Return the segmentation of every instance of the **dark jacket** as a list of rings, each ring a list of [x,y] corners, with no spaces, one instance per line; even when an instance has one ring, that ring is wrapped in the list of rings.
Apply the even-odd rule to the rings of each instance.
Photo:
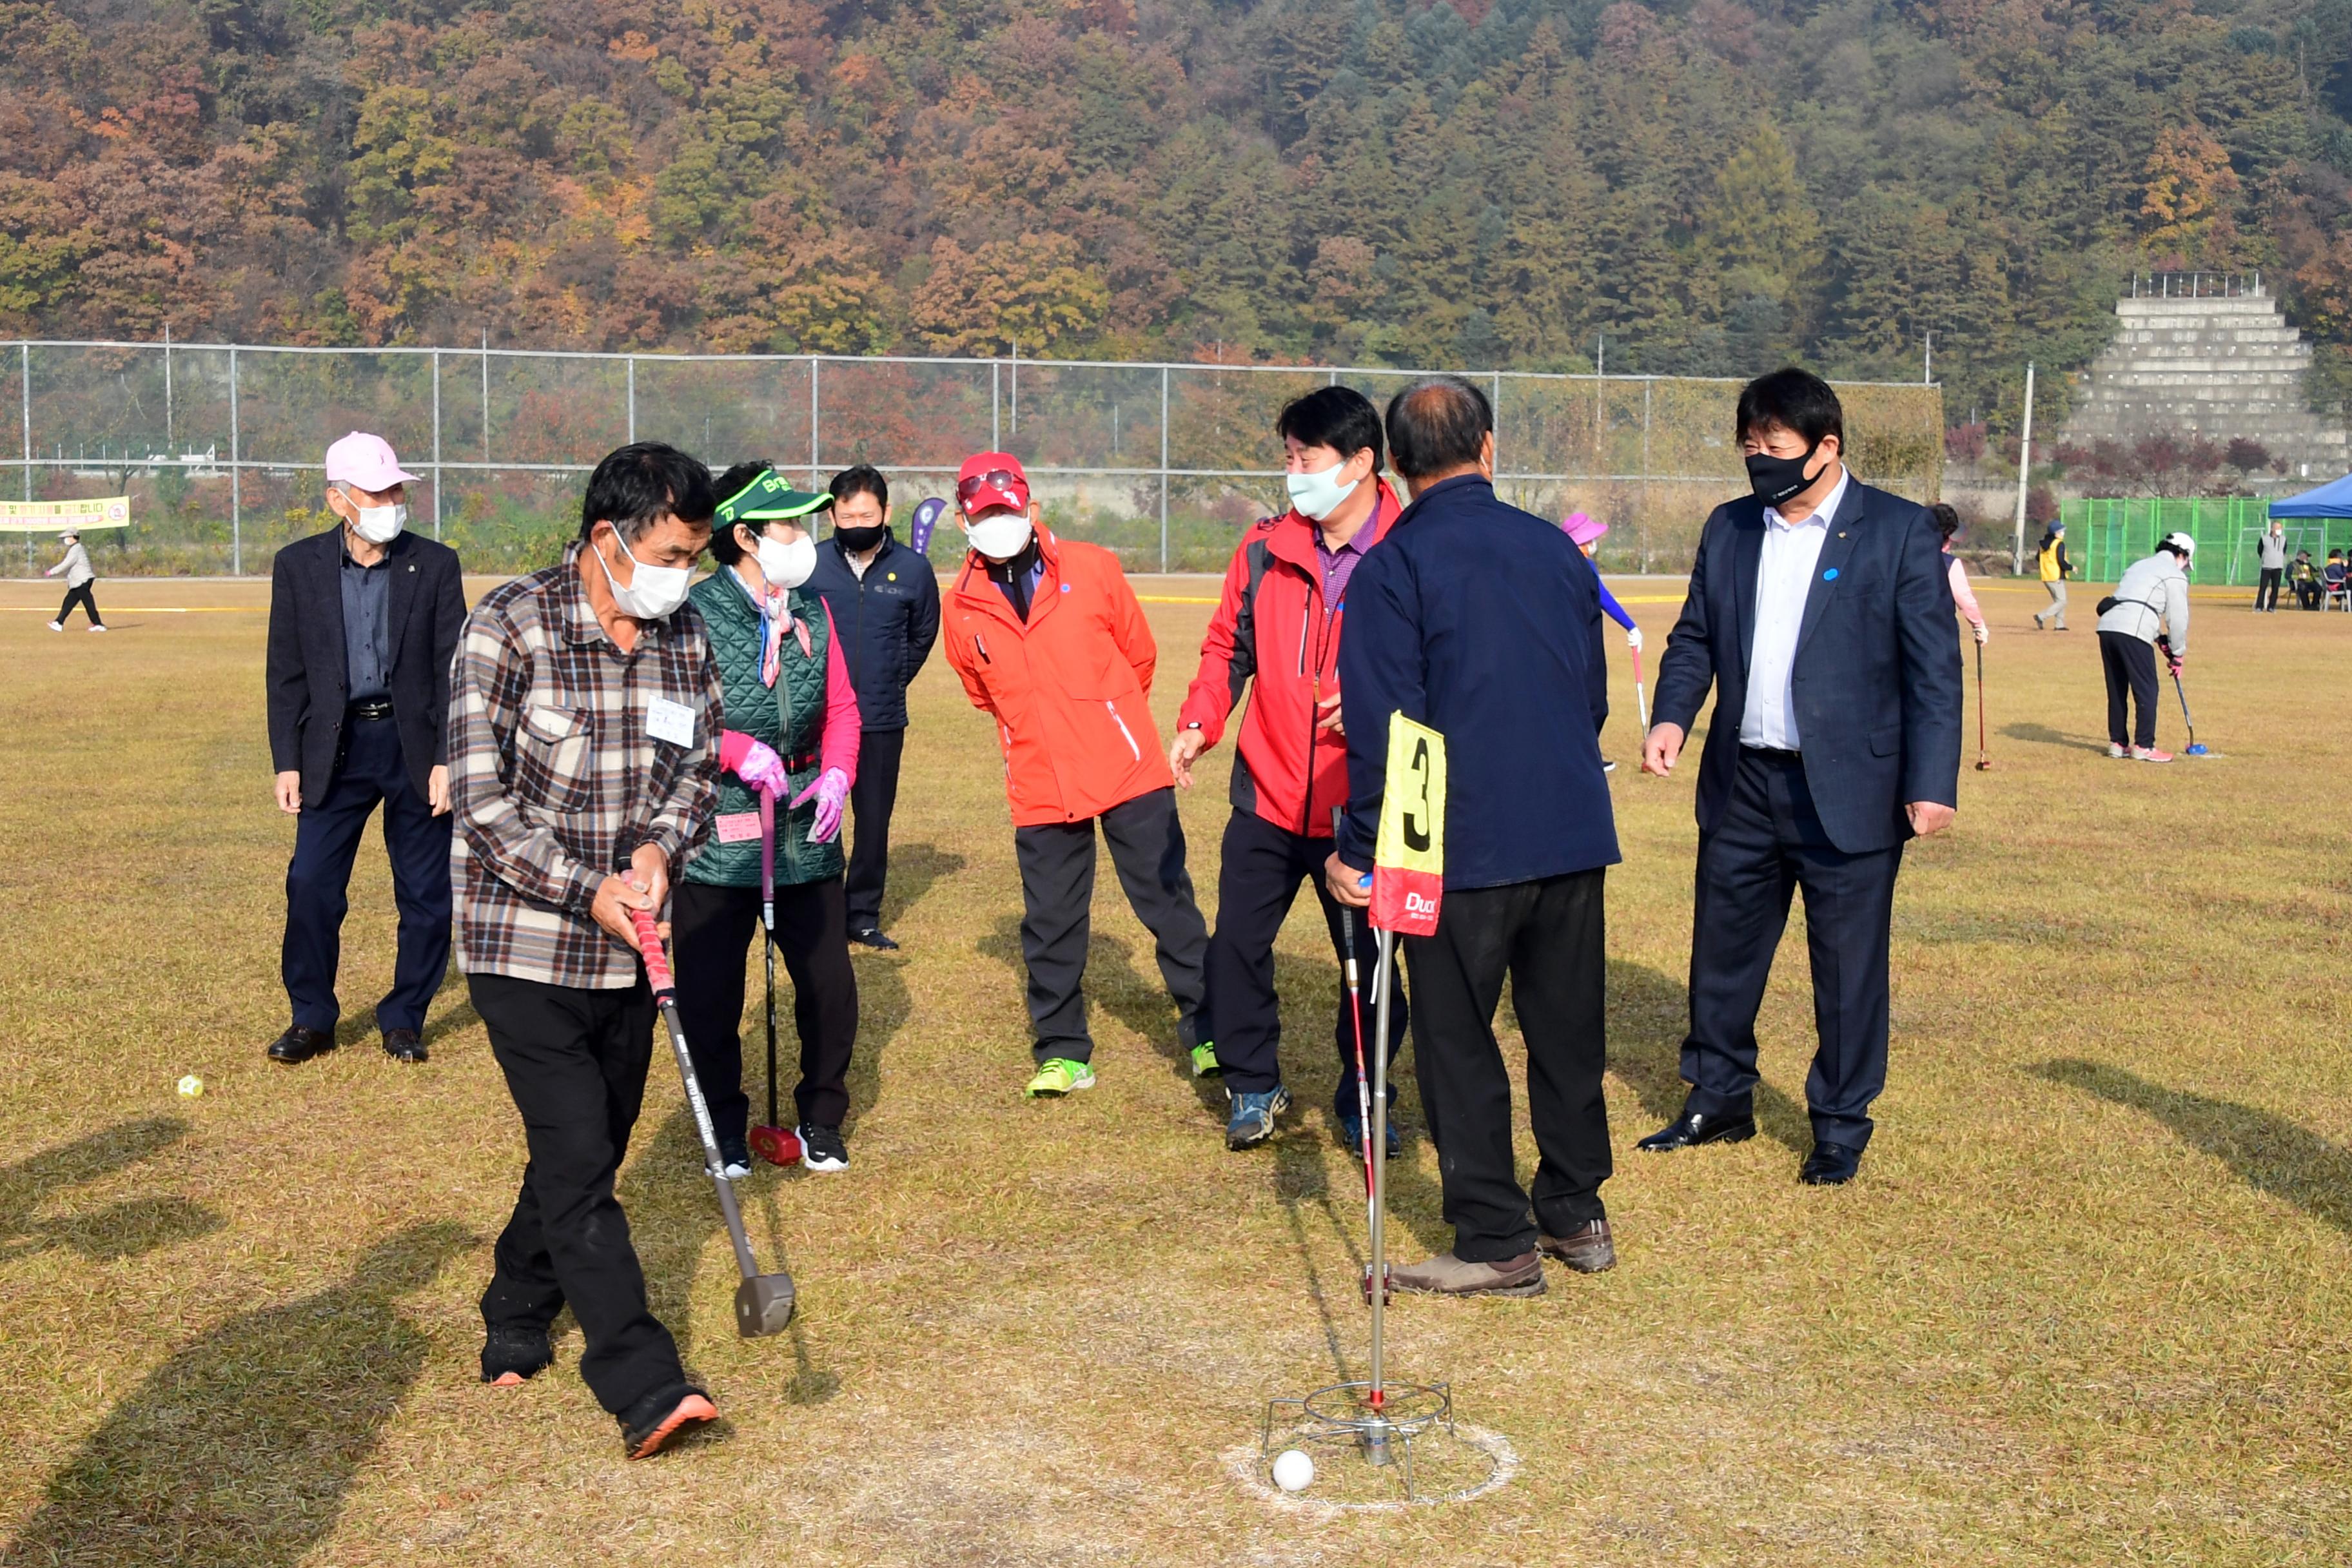
[[[340,576],[344,553],[341,526],[287,544],[274,557],[266,669],[267,722],[274,772],[299,771],[304,802],[323,800],[340,758],[346,719],[346,654]],[[458,556],[446,545],[404,531],[390,543],[387,618],[391,660],[387,682],[406,769],[419,796],[427,793],[431,767],[446,763],[451,666],[466,616]]]
[[[904,693],[929,657],[940,632],[940,597],[937,578],[928,558],[887,538],[860,581],[837,541],[828,538],[818,545],[818,565],[805,587],[824,598],[841,636],[865,730],[904,730],[908,722]]]
[[[1924,507],[1853,480],[1828,529],[1801,615],[1792,669],[1793,713],[1806,780],[1827,835],[1836,847],[1850,854],[1886,848],[1911,836],[1905,807],[1911,801],[1955,805],[1963,730],[1961,669],[1937,528]],[[1711,681],[1717,694],[1697,778],[1696,817],[1702,833],[1712,830],[1730,793],[1746,696],[1764,522],[1762,502],[1750,495],[1718,507],[1705,524],[1681,615],[1660,662],[1652,721],[1691,729]]]
[[[1400,711],[1444,735],[1448,788],[1444,822],[1444,887],[1468,890],[1601,868],[1621,859],[1597,738],[1608,710],[1597,574],[1558,526],[1500,501],[1486,479],[1466,475],[1441,481],[1409,504],[1354,573],[1339,661],[1350,795],[1338,850],[1346,864],[1370,868],[1381,800],[1390,714]]]

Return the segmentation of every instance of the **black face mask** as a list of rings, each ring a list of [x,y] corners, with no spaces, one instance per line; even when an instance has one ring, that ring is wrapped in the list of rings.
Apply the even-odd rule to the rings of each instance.
[[[877,547],[888,536],[889,531],[887,523],[862,528],[836,526],[833,536],[845,551],[861,553]]]
[[[1818,442],[1799,458],[1780,458],[1760,452],[1746,457],[1745,463],[1754,494],[1768,506],[1777,508],[1795,496],[1821,477],[1820,471],[1808,476],[1804,468],[1818,449]]]

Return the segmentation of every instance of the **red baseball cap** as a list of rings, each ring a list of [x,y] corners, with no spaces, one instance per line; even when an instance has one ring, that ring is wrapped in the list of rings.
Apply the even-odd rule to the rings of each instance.
[[[959,471],[955,498],[967,519],[992,510],[1004,509],[1025,511],[1030,502],[1029,485],[1019,459],[1003,452],[982,452],[965,458]]]

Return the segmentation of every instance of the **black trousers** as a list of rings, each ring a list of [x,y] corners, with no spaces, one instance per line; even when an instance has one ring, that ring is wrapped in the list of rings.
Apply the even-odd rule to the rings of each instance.
[[[1096,867],[1095,828],[1098,822],[1123,890],[1139,920],[1154,935],[1159,969],[1179,1013],[1178,1039],[1186,1049],[1199,1042],[1207,936],[1185,861],[1185,843],[1171,785],[1115,805],[1096,820],[1016,827],[1015,848],[1025,907],[1020,930],[1037,1062],[1057,1058],[1087,1062],[1092,1051],[1082,984],[1090,939],[1090,910]]]
[[[651,1057],[656,1009],[645,981],[625,991],[578,989],[491,974],[469,975],[469,992],[523,1123],[529,1158],[512,1214],[494,1249],[495,1271],[479,1306],[489,1329],[544,1330],[568,1302],[583,1332],[581,1373],[604,1410],[616,1415],[685,1380],[674,1339],[648,1309],[644,1276],[614,1184],[639,1112]]]
[[[2296,580],[2292,585],[2300,607],[2307,612],[2319,610],[2322,601],[2321,585],[2315,581]]]
[[[2274,610],[2284,574],[2284,568],[2262,568],[2259,573],[2255,606],[2257,610]]]
[[[2107,694],[2107,728],[2112,743],[2149,748],[2155,746],[2158,693],[2157,657],[2153,646],[2138,637],[2117,632],[2100,631],[2099,638]],[[2137,724],[2126,733],[2126,698],[2137,703]]]
[[[94,581],[68,589],[60,609],[55,619],[60,624],[64,623],[78,604],[82,606],[89,623],[94,626],[102,624],[102,619],[94,600]]]
[[[281,971],[295,1026],[331,1033],[341,1017],[336,985],[349,879],[367,820],[380,802],[398,917],[394,983],[374,1011],[379,1029],[423,1029],[427,1007],[446,972],[451,936],[452,896],[449,863],[453,814],[436,816],[410,781],[394,720],[346,719],[347,751],[320,801],[302,803],[287,879],[288,917],[281,950]]]
[[[887,868],[890,820],[894,811],[903,752],[904,729],[862,731],[857,771],[849,799],[853,821],[845,880],[847,927],[858,931],[878,929]]]
[[[745,953],[759,939],[760,889],[678,881],[672,889],[672,957],[678,983],[678,1005],[691,1056],[719,1135],[724,1141],[741,1141],[748,1135],[749,1100],[744,1091],[740,1035],[746,984]],[[816,882],[775,888],[774,940],[792,984],[793,1021],[799,1038],[800,1079],[794,1095],[798,1123],[839,1128],[849,1108],[845,1079],[858,1025],[857,985],[847,951],[842,879],[833,876]]]
[[[1466,1261],[1497,1261],[1531,1252],[1538,1229],[1558,1237],[1605,1214],[1599,1189],[1613,1170],[1601,1080],[1605,1065],[1604,871],[1595,869],[1489,889],[1444,891],[1435,934],[1402,940],[1412,974],[1416,1073],[1439,1161],[1444,1216],[1455,1230],[1454,1255]],[[1493,1022],[1507,973],[1527,1051],[1530,1118],[1538,1155],[1532,1196],[1517,1184],[1512,1129],[1511,1089]]]
[[[1749,1115],[1758,1078],[1755,1021],[1795,890],[1804,895],[1818,1045],[1805,1089],[1815,1139],[1859,1150],[1867,1146],[1874,1124],[1866,1110],[1884,1089],[1888,1053],[1890,911],[1903,847],[1849,853],[1832,845],[1813,804],[1800,757],[1741,747],[1730,795],[1714,828],[1702,835],[1698,850],[1690,984],[1690,1027],[1681,1052],[1681,1075],[1692,1085],[1687,1109],[1713,1115]]]
[[[1236,809],[1223,834],[1219,877],[1219,917],[1207,948],[1206,982],[1212,1006],[1202,1032],[1213,1037],[1228,1088],[1236,1092],[1271,1091],[1281,1080],[1278,1055],[1281,1022],[1274,978],[1274,944],[1303,879],[1310,882],[1320,903],[1337,963],[1344,964],[1346,952],[1340,906],[1331,898],[1321,874],[1334,841],[1293,833],[1255,815]],[[1339,1067],[1334,1110],[1351,1114],[1358,1106],[1355,1012],[1343,982],[1336,990],[1335,1045]],[[1376,1038],[1375,939],[1368,920],[1360,910],[1354,921],[1363,1047],[1369,1054]],[[1408,1026],[1401,972],[1393,980],[1389,1058],[1393,1063]]]

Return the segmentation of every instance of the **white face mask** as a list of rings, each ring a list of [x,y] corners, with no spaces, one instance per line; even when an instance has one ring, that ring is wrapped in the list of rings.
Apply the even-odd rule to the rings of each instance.
[[[607,578],[616,606],[625,615],[641,621],[656,621],[667,618],[685,601],[691,584],[691,569],[653,566],[639,563],[615,531],[614,537],[622,552],[634,565],[633,581],[626,586],[618,584],[592,542],[589,547]]]
[[[1341,506],[1361,481],[1339,482],[1339,477],[1346,467],[1343,461],[1320,473],[1289,473],[1286,478],[1287,492],[1293,506],[1303,515],[1318,521],[1327,519]]]
[[[397,503],[371,507],[359,504],[356,500],[347,495],[345,499],[352,503],[355,514],[352,521],[352,529],[364,542],[379,544],[388,543],[401,533],[404,527],[407,510],[404,504]]]
[[[800,539],[788,542],[763,536],[758,541],[757,558],[760,572],[772,592],[782,592],[803,585],[812,575],[818,559],[815,542],[804,534]]]
[[[993,513],[977,521],[966,522],[965,529],[971,548],[992,561],[1002,562],[1019,554],[1028,544],[1033,535],[1032,525],[1026,514],[1007,510]]]

